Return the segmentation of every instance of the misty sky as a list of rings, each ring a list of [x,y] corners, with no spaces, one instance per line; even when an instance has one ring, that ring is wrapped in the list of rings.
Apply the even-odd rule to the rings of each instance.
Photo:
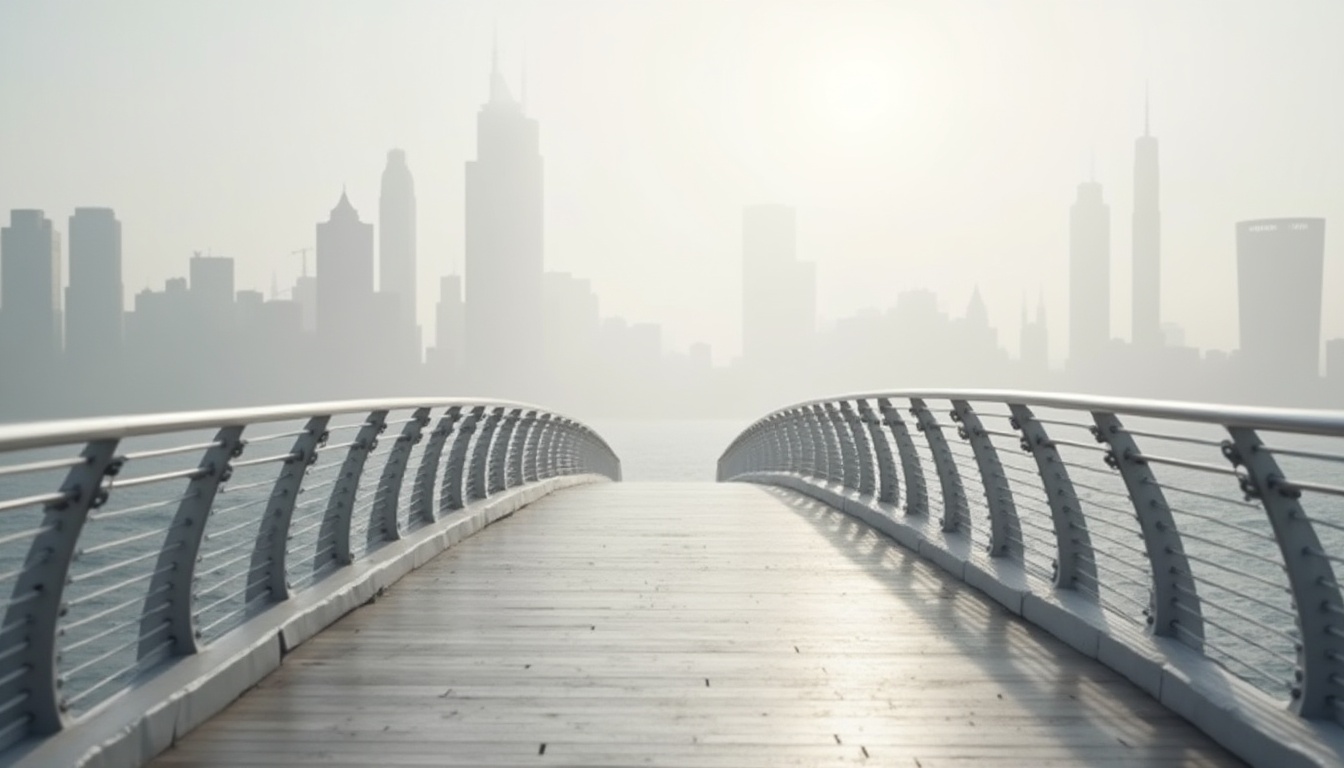
[[[1297,215],[1327,217],[1325,336],[1344,334],[1344,197],[1344,2],[1195,2],[802,2],[798,0],[468,2],[299,0],[5,0],[0,9],[0,208],[44,207],[63,233],[76,205],[112,205],[123,222],[127,296],[186,272],[189,253],[205,249],[237,259],[239,288],[289,287],[299,270],[298,255],[345,188],[365,221],[376,221],[379,179],[388,148],[406,148],[419,202],[420,315],[429,339],[439,273],[462,270],[463,162],[474,156],[476,110],[486,97],[492,26],[498,25],[502,61],[515,91],[526,59],[528,111],[540,120],[546,176],[546,267],[592,278],[606,313],[662,323],[670,347],[707,340],[721,363],[737,353],[740,340],[740,217],[743,204],[781,201],[798,207],[800,255],[817,263],[820,322],[891,304],[898,290],[928,287],[958,316],[977,282],[1007,348],[1015,351],[1021,297],[1045,291],[1056,358],[1065,348],[1068,208],[1092,158],[1112,211],[1113,335],[1128,337],[1132,142],[1141,130],[1145,79],[1151,82],[1153,132],[1161,140],[1164,319],[1182,323],[1192,344],[1226,349],[1236,346],[1234,220]]]

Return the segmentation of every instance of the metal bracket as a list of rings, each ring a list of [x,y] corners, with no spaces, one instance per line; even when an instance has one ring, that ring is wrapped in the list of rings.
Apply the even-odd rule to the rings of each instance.
[[[958,430],[961,437],[970,443],[981,477],[989,514],[990,527],[987,551],[991,557],[1009,556],[1020,562],[1023,556],[1021,530],[1015,505],[996,448],[968,401],[962,400],[953,400],[952,419],[961,425]]]
[[[1054,586],[1060,589],[1074,589],[1079,575],[1087,576],[1096,584],[1095,558],[1081,505],[1062,459],[1042,424],[1037,420],[1028,406],[1010,403],[1010,410],[1022,434],[1022,445],[1033,455],[1049,503],[1056,546],[1056,557],[1054,563]]]
[[[941,428],[923,400],[918,398],[911,398],[911,413],[916,419],[917,426],[927,439],[935,468],[939,476],[944,506],[941,522],[942,532],[952,532],[963,530],[969,536],[971,523],[969,512],[957,466]]]

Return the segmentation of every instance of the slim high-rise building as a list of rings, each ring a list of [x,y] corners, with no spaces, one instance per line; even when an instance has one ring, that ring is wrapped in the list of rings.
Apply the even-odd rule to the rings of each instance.
[[[1082,371],[1093,370],[1110,340],[1109,207],[1104,203],[1101,183],[1090,181],[1078,185],[1077,198],[1070,211],[1069,308],[1069,368]]]
[[[1163,345],[1160,305],[1160,272],[1161,254],[1158,145],[1157,139],[1150,135],[1147,104],[1145,99],[1144,135],[1135,141],[1134,186],[1134,207],[1132,215],[1132,343],[1138,349],[1153,349]]]
[[[1319,377],[1325,220],[1320,218],[1244,220],[1236,225],[1240,359],[1252,381],[1289,386]]]
[[[44,362],[54,359],[62,349],[61,287],[62,283],[60,235],[41,210],[18,210],[10,211],[10,225],[0,230],[0,350],[7,364],[20,365],[30,362]]]
[[[328,345],[348,345],[357,350],[360,343],[372,341],[369,322],[374,310],[374,239],[373,224],[362,223],[344,191],[328,221],[316,224],[316,315],[317,331]]]
[[[66,352],[71,359],[101,367],[113,365],[122,355],[123,336],[124,298],[122,276],[122,248],[121,225],[111,208],[77,208],[69,220],[69,285],[66,289]]]
[[[798,261],[796,243],[796,218],[794,209],[786,205],[765,204],[746,207],[743,216],[743,322],[742,330],[743,360],[750,367],[757,370],[774,368],[794,357],[799,345],[808,342],[815,329],[815,265]]]
[[[406,153],[401,148],[388,151],[387,163],[382,175],[379,208],[378,234],[379,292],[396,296],[398,323],[408,330],[418,325],[416,310],[417,239],[416,220],[416,201],[413,179],[406,160]]]
[[[466,366],[476,378],[472,385],[501,396],[526,397],[534,392],[535,368],[542,353],[543,181],[537,122],[526,116],[520,103],[513,99],[499,70],[497,56],[492,67],[489,101],[478,112],[477,158],[466,163],[465,230]]]

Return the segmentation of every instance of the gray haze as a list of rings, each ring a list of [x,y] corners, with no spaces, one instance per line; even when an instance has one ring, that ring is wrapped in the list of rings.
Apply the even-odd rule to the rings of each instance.
[[[1063,369],[1069,357],[1071,211],[1081,182],[1096,180],[1109,211],[1109,311],[1100,334],[1130,340],[1135,140],[1144,133],[1145,90],[1160,154],[1160,315],[1194,348],[1230,351],[1239,347],[1236,222],[1273,217],[1325,218],[1323,286],[1299,286],[1323,294],[1322,340],[1343,337],[1344,256],[1337,222],[1344,222],[1344,108],[1334,96],[1344,84],[1343,5],[1335,2],[804,2],[789,0],[582,2],[58,2],[10,1],[0,8],[0,98],[5,107],[0,146],[0,211],[41,208],[70,249],[69,217],[78,207],[112,207],[120,224],[123,302],[186,273],[195,250],[235,259],[235,288],[292,296],[302,257],[344,193],[364,223],[377,225],[391,198],[414,197],[415,245],[379,230],[371,242],[414,257],[414,264],[375,269],[382,283],[415,281],[415,313],[424,347],[438,344],[440,276],[467,272],[463,294],[470,304],[468,162],[488,164],[477,147],[480,110],[492,97],[492,39],[497,28],[499,75],[535,126],[544,179],[539,251],[546,269],[588,281],[602,317],[658,329],[663,352],[701,359],[726,367],[742,353],[744,208],[763,203],[786,204],[795,212],[797,257],[815,277],[813,303],[823,343],[859,313],[887,312],[903,291],[927,289],[952,319],[981,309],[1006,360],[1020,357],[1022,308],[1043,305],[1051,367]],[[810,382],[797,390],[928,384],[907,366]],[[965,386],[1056,383],[1028,376],[978,376],[974,366],[951,369]],[[747,380],[765,404],[796,393],[764,377]],[[369,317],[404,313],[370,298]],[[417,389],[454,389],[429,375]],[[390,154],[402,149],[410,181]],[[943,346],[930,354],[968,355]]]

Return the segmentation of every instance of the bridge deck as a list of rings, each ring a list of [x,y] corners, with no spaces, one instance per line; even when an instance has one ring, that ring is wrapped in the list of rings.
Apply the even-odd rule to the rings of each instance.
[[[464,542],[293,652],[276,673],[159,758],[154,765],[822,765],[857,763],[931,767],[952,764],[1234,764],[1234,758],[1116,674],[1078,654],[854,520],[819,505],[744,485],[631,483],[588,486],[558,492]]]

